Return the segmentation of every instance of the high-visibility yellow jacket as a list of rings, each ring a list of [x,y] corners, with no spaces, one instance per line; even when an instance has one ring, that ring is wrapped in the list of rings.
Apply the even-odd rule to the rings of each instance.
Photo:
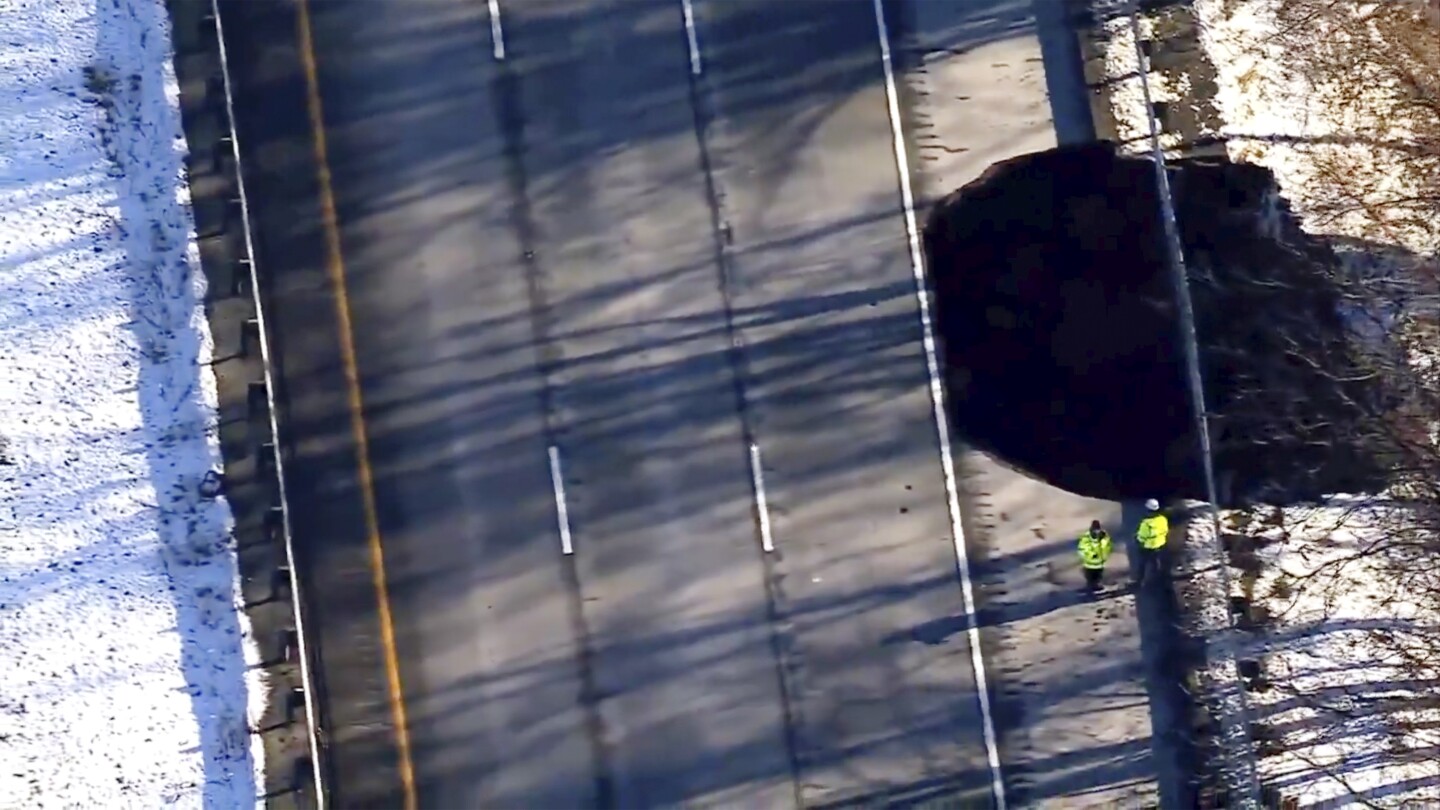
[[[1112,543],[1110,535],[1102,530],[1098,536],[1092,536],[1088,531],[1080,536],[1078,542],[1078,550],[1082,567],[1092,569],[1103,568],[1111,553]]]
[[[1137,530],[1137,540],[1140,546],[1147,550],[1156,550],[1163,547],[1167,543],[1169,529],[1168,520],[1163,514],[1157,514],[1146,518],[1141,521]]]

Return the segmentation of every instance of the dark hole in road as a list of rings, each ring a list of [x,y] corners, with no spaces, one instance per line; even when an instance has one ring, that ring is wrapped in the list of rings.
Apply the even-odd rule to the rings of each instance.
[[[925,247],[937,293],[936,324],[946,351],[949,401],[956,428],[967,442],[1065,490],[1102,498],[1204,497],[1173,290],[1165,259],[1151,162],[1117,154],[1109,143],[1055,149],[1002,162],[937,204],[926,223]],[[1267,169],[1209,159],[1175,161],[1171,176],[1191,280],[1218,471],[1229,481],[1232,498],[1301,499],[1332,492],[1367,492],[1383,486],[1384,448],[1354,425],[1391,406],[1370,382],[1353,382],[1355,355],[1336,286],[1322,269],[1334,266],[1335,255],[1300,232]]]

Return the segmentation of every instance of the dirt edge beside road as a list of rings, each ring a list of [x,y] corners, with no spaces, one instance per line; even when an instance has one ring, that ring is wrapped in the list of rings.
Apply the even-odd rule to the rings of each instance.
[[[1057,143],[1086,143],[1107,132],[1103,92],[1087,81],[1085,66],[1088,44],[1073,12],[1084,10],[1078,0],[1066,3],[1070,15],[1050,14],[1038,20],[1007,20],[1003,15],[971,20],[958,27],[971,41],[946,41],[917,21],[917,3],[887,3],[897,61],[910,169],[916,181],[917,216],[922,223],[934,202],[999,159],[1052,147]],[[1167,731],[1190,712],[1180,680],[1167,664],[1173,645],[1167,643],[1176,620],[1162,600],[1142,595],[1139,606],[1119,605],[1119,615],[1137,617],[1130,629],[1137,659],[1143,659],[1143,669],[1120,678],[1149,695],[1144,716],[1150,723],[1150,778],[1158,777],[1159,798],[1165,806],[1186,806],[1193,771],[1183,735]],[[1016,60],[997,60],[989,67],[1011,78],[1043,68],[1043,88],[1053,94],[1068,88],[1082,98],[1081,104],[1045,97],[1049,108],[1026,111],[1014,95],[994,99],[991,115],[1020,116],[1006,125],[1014,132],[1004,139],[981,124],[979,131],[946,131],[940,105],[957,101],[975,103],[985,92],[984,83],[996,83],[996,76],[982,76],[975,87],[938,87],[928,67],[931,61],[976,52],[1018,37],[1037,38],[1036,52]],[[982,568],[988,550],[993,557],[1008,556],[1020,563],[1026,555],[1052,555],[1054,560],[1034,560],[1021,567],[1060,570],[1073,563],[1069,539],[1070,511],[1100,508],[1101,504],[1077,503],[1052,515],[1044,515],[1031,529],[1046,534],[1037,544],[1026,531],[1010,532],[1024,548],[1004,549],[1001,555],[984,536],[988,528],[976,510],[984,511],[975,492],[962,492],[962,509],[967,515],[967,543],[972,562]],[[983,615],[997,588],[1018,584],[1021,591],[1038,584],[1011,567],[999,583],[985,569],[976,572]],[[998,701],[1017,669],[1014,661],[1008,666],[998,658],[993,639],[986,643],[986,664],[1002,682],[991,685]],[[1111,504],[1116,538],[1127,539],[1134,522],[1133,508],[1122,511]],[[977,460],[1007,482],[1017,477],[990,459]],[[963,489],[989,486],[971,474]],[[1051,751],[1048,761],[1057,769],[1064,760]],[[1036,786],[1028,776],[1019,787],[1021,793]],[[1002,771],[1007,747],[1016,740],[1002,740]],[[1010,519],[1002,510],[990,510],[1000,520]],[[1017,592],[1001,598],[1005,603],[1016,602]],[[1042,650],[1025,658],[1043,659],[1048,653]],[[1097,794],[1088,798],[1103,803],[1107,799]],[[1022,692],[1034,686],[1019,682]],[[974,58],[989,65],[983,54]],[[1083,101],[1091,102],[1086,116]],[[1124,751],[1112,744],[1111,753]],[[1002,612],[1014,609],[1000,604]],[[1055,525],[1043,525],[1052,517]]]

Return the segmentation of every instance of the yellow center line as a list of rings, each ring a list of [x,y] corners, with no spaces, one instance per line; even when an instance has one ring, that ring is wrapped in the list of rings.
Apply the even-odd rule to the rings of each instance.
[[[406,810],[414,810],[417,806],[415,782],[393,622],[385,572],[359,378],[335,202],[331,179],[308,0],[297,0],[299,48],[306,81],[308,117],[313,137],[326,248],[326,270],[334,289],[342,360],[346,381],[353,436],[355,441],[359,479],[374,587],[377,595],[381,639]]]

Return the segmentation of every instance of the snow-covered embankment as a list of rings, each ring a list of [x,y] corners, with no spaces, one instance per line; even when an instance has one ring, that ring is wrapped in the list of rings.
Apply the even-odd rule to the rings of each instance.
[[[1227,530],[1250,539],[1258,564],[1250,595],[1265,626],[1257,650],[1264,681],[1252,700],[1268,734],[1261,772],[1288,795],[1310,804],[1362,796],[1381,805],[1440,800],[1440,710],[1436,709],[1440,659],[1430,652],[1440,620],[1440,582],[1434,574],[1440,538],[1428,536],[1433,526],[1408,500],[1420,497],[1419,509],[1433,508],[1432,495],[1398,481],[1399,490],[1365,498],[1338,497],[1325,504],[1231,512],[1225,516]],[[1205,48],[1217,70],[1217,104],[1225,120],[1231,157],[1267,166],[1276,174],[1307,230],[1353,245],[1372,245],[1383,276],[1401,281],[1440,249],[1440,224],[1423,199],[1437,179],[1440,154],[1429,160],[1407,147],[1440,128],[1437,108],[1426,118],[1384,74],[1411,69],[1405,43],[1391,39],[1400,32],[1318,19],[1309,33],[1276,20],[1274,0],[1229,5],[1207,0],[1196,4]],[[1336,38],[1367,58],[1351,59],[1330,48],[1286,48],[1285,36]],[[1381,308],[1417,310],[1423,303],[1386,295]]]
[[[259,714],[258,654],[237,601],[236,562],[229,543],[230,515],[224,499],[207,498],[206,472],[219,468],[214,380],[209,371],[211,344],[200,301],[203,292],[182,170],[184,149],[165,7],[159,0],[78,3],[65,0],[8,0],[0,5],[0,424],[9,464],[0,467],[0,641],[6,656],[0,683],[0,805],[58,807],[253,806],[262,764],[249,718]]]
[[[1440,801],[1440,665],[1435,628],[1440,626],[1439,537],[1435,537],[1436,482],[1422,472],[1440,457],[1415,430],[1392,491],[1364,497],[1338,496],[1326,503],[1225,512],[1238,591],[1253,607],[1254,631],[1249,655],[1262,667],[1252,695],[1264,782],[1304,804],[1353,801],[1356,794],[1377,805]],[[1383,328],[1404,336],[1414,377],[1400,363],[1387,367],[1399,389],[1435,370],[1434,341],[1404,330],[1434,328],[1433,314],[1440,306],[1432,286],[1439,247],[1440,107],[1434,106],[1440,51],[1440,29],[1408,28],[1403,4],[1290,3],[1305,26],[1280,21],[1278,0],[1196,0],[1191,13],[1214,80],[1203,100],[1185,73],[1152,75],[1156,101],[1211,105],[1221,118],[1220,132],[1169,133],[1162,141],[1170,149],[1186,138],[1223,135],[1230,158],[1262,165],[1272,170],[1307,232],[1331,239],[1353,268],[1365,266],[1360,314],[1384,313]],[[1112,24],[1107,74],[1121,80],[1111,100],[1121,138],[1144,135],[1148,124],[1137,81],[1120,79],[1136,69],[1135,45],[1124,21]],[[1192,526],[1190,543],[1204,545],[1215,540]],[[1351,11],[1377,15],[1358,24]]]

